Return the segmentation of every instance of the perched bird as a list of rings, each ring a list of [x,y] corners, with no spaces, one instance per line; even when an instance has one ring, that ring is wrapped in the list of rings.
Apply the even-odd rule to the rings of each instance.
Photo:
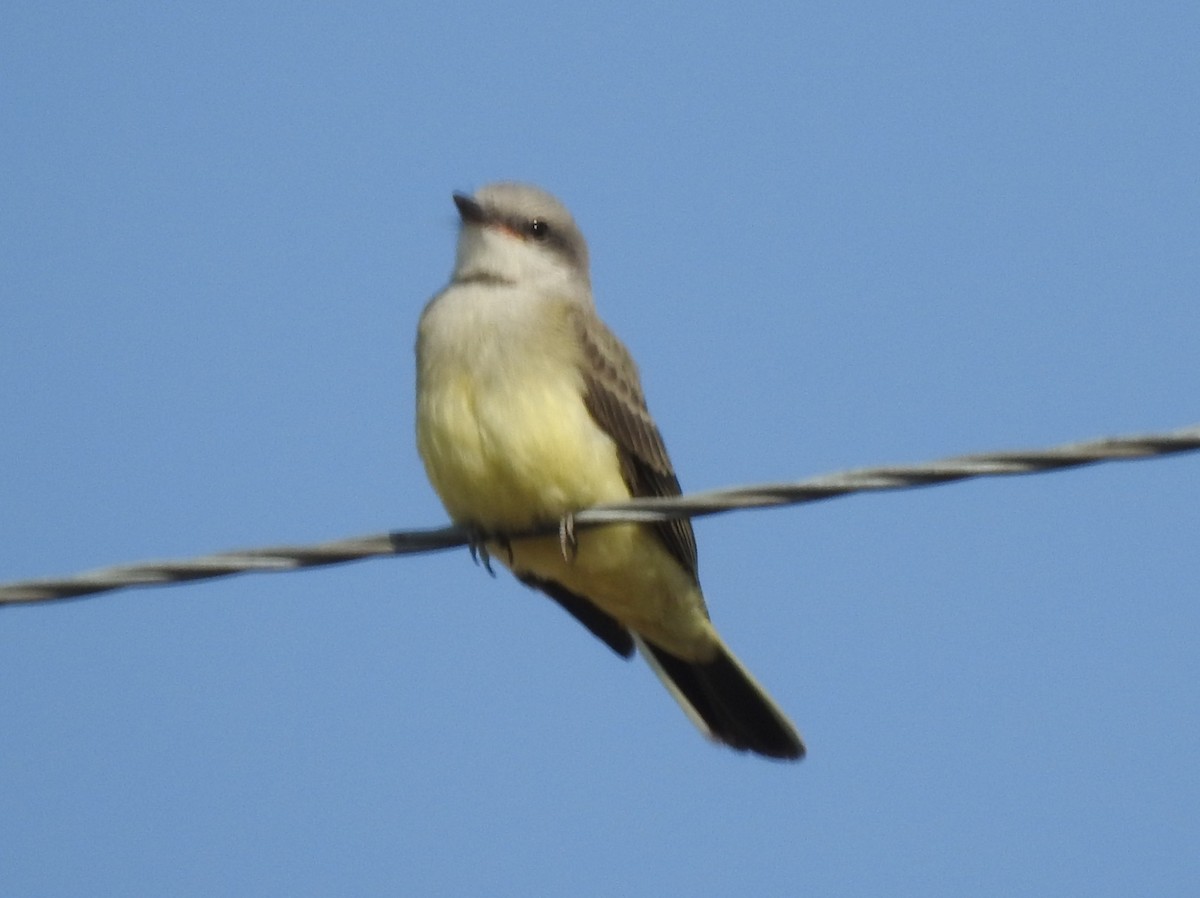
[[[482,550],[505,564],[522,582],[547,594],[618,654],[629,658],[637,648],[698,728],[714,741],[773,758],[800,759],[806,750],[794,726],[724,644],[710,620],[698,581],[696,540],[688,520],[651,524],[623,523],[573,531],[571,514],[595,504],[637,497],[679,495],[680,488],[662,438],[647,408],[637,369],[629,353],[594,312],[586,244],[570,213],[556,198],[533,186],[501,181],[480,189],[474,196],[453,195],[462,223],[451,281],[423,308],[417,338],[417,444],[430,480],[452,519],[480,536]],[[503,538],[562,521],[561,536]]]

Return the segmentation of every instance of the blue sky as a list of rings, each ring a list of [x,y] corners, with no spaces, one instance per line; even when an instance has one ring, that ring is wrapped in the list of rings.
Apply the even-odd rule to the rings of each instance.
[[[0,14],[0,582],[139,560],[437,525],[446,521],[413,448],[413,344],[418,311],[450,272],[456,218],[449,194],[499,178],[531,180],[562,196],[589,237],[599,310],[632,349],[685,490],[794,478],[850,467],[1182,427],[1200,421],[1200,55],[1200,9],[1193,3],[755,3],[687,9],[674,4],[218,4],[13,4]],[[697,522],[703,584],[720,631],[803,730],[811,753],[801,765],[773,764],[706,745],[641,663],[623,664],[552,604],[503,575],[492,581],[463,551],[110,595],[0,612],[0,870],[8,894],[834,895],[1195,894],[1200,885],[1200,551],[1200,457],[1182,457],[722,516]]]

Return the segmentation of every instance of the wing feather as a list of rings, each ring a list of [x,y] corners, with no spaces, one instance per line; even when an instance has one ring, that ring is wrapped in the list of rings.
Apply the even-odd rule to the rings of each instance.
[[[594,420],[617,444],[624,481],[633,497],[667,497],[681,495],[681,490],[660,433],[648,410],[635,363],[625,347],[590,309],[578,309],[573,316],[582,352],[585,404]],[[693,578],[698,577],[698,558],[693,528],[686,518],[650,525],[667,549]]]

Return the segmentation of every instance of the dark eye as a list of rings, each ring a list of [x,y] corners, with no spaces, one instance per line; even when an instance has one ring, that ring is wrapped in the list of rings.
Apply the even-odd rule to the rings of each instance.
[[[544,221],[540,219],[534,219],[528,222],[526,229],[528,234],[535,239],[542,240],[549,236],[550,230],[549,225]]]

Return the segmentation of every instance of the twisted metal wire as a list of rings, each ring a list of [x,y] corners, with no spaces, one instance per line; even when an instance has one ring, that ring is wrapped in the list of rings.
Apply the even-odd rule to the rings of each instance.
[[[904,489],[948,483],[969,478],[1039,473],[1103,462],[1157,457],[1200,449],[1199,425],[1161,434],[1100,439],[1044,449],[966,455],[929,463],[855,469],[795,482],[756,485],[689,494],[681,497],[636,499],[582,510],[573,516],[576,528],[619,522],[653,522],[682,517],[695,517],[737,510],[809,503],[852,493]],[[67,577],[29,580],[0,585],[0,604],[41,602],[80,597],[129,587],[160,585],[216,578],[240,573],[288,571],[392,555],[406,555],[477,544],[479,538],[461,527],[453,526],[430,530],[398,531],[307,546],[286,546],[225,552],[187,560],[151,562],[103,568]],[[524,533],[495,535],[511,538],[558,533],[558,523]]]

